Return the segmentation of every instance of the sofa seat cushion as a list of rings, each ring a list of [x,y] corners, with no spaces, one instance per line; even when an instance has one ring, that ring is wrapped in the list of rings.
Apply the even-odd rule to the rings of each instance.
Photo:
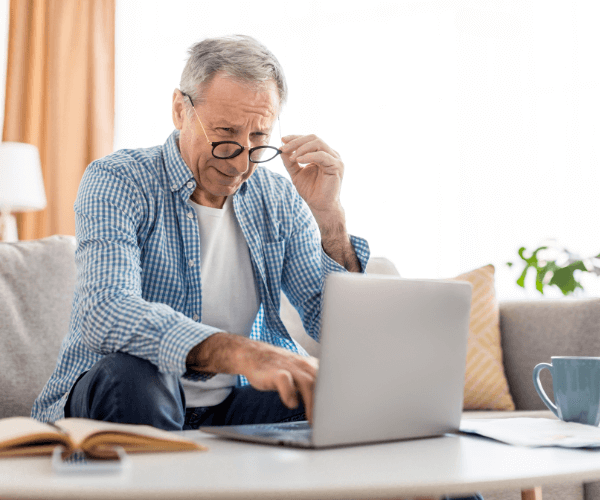
[[[69,236],[53,236],[45,239],[0,244],[0,418],[12,416],[29,416],[34,401],[54,369],[63,337],[67,334],[76,276],[74,256],[76,238]]]

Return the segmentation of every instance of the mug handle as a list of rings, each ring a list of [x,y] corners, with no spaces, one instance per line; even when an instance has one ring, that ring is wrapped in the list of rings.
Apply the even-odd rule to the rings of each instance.
[[[558,410],[554,403],[549,399],[542,386],[539,373],[544,369],[548,369],[552,375],[552,365],[547,363],[540,363],[534,367],[533,374],[533,380],[534,386],[538,394],[546,406],[559,418]]]

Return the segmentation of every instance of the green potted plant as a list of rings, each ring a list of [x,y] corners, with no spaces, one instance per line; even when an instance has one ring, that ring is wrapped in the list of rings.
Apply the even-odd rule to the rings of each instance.
[[[592,257],[582,258],[563,247],[554,244],[541,246],[530,252],[523,246],[518,250],[518,254],[524,267],[516,283],[525,289],[525,279],[531,268],[536,274],[536,289],[544,295],[544,287],[557,286],[565,296],[573,293],[578,289],[583,290],[583,286],[578,280],[578,274],[583,273],[593,273],[600,277],[600,254]],[[506,262],[509,267],[514,266],[513,262]]]

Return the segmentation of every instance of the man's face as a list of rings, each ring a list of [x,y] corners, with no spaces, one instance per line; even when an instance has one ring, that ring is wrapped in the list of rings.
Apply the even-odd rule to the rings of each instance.
[[[226,141],[235,141],[247,148],[268,144],[271,131],[279,110],[279,98],[275,82],[271,81],[257,90],[239,83],[225,76],[217,74],[204,92],[204,103],[196,103],[195,109],[211,142]],[[195,113],[188,114],[186,110],[190,102],[176,89],[173,98],[173,120],[176,128],[180,130],[179,146],[182,157],[192,172],[197,182],[197,186],[191,198],[196,203],[217,208],[222,207],[226,197],[235,193],[242,183],[250,177],[257,166],[250,162],[247,149],[238,156],[230,159],[218,159],[212,156],[212,147],[208,142]]]

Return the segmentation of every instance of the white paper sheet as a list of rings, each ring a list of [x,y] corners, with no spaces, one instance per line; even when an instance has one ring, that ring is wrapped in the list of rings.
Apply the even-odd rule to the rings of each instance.
[[[506,443],[519,446],[536,447],[552,446],[570,448],[600,448],[600,427],[564,421],[555,419],[537,418],[507,418],[503,419],[462,419],[459,430],[466,433],[476,434],[491,438]]]

